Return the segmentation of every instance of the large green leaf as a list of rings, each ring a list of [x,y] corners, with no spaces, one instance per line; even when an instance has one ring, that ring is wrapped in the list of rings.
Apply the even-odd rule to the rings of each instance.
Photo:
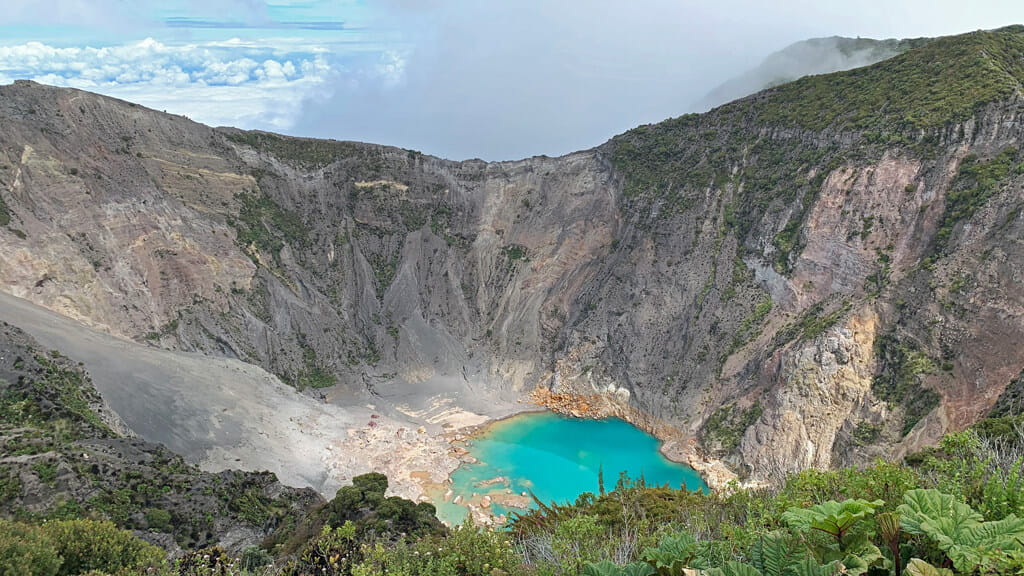
[[[1020,548],[1022,539],[1024,539],[1024,518],[1019,518],[1012,514],[1001,520],[986,522],[965,529],[961,537],[961,543],[969,545],[985,545],[990,547],[1003,549],[1010,548]]]
[[[765,576],[784,576],[786,567],[802,560],[802,554],[790,546],[785,536],[777,532],[773,532],[762,537],[752,548],[750,553],[751,563],[756,568]]]
[[[960,528],[977,525],[983,520],[982,516],[967,505],[957,500],[952,496],[933,489],[917,489],[904,492],[904,502],[896,509],[901,513],[900,524],[903,531],[912,534],[929,534],[937,531],[946,535],[957,532]]]
[[[609,561],[603,561],[595,563],[588,563],[581,572],[581,576],[652,576],[656,573],[653,567],[646,563],[640,562],[629,564],[621,567]]]
[[[904,576],[953,576],[953,571],[943,568],[937,568],[926,562],[918,558],[914,558],[909,561],[904,572]]]
[[[812,557],[808,556],[801,561],[788,567],[786,573],[787,576],[832,576],[843,573],[844,568],[843,564],[837,561],[823,565],[818,562]]]
[[[945,552],[958,571],[969,572],[1004,556],[1004,550],[1021,550],[1024,539],[1024,520],[1011,515],[999,521],[983,522],[982,516],[965,504],[958,501],[952,496],[933,490],[912,490],[905,493],[904,502],[898,509],[902,515],[901,526],[908,533],[925,535],[935,541],[939,548]]]
[[[755,567],[744,563],[731,561],[726,563],[722,566],[704,571],[705,576],[766,576]]]
[[[599,562],[586,564],[581,572],[581,576],[621,576],[621,568],[617,565],[608,561],[603,561]]]
[[[657,548],[646,548],[641,555],[641,559],[654,567],[657,573],[662,576],[678,576],[682,574],[684,568],[694,568],[701,569],[706,567],[705,562],[699,557],[696,542],[690,535],[684,532],[673,535],[668,535],[662,538]]]
[[[839,540],[861,520],[873,514],[875,509],[885,504],[880,499],[872,502],[860,499],[846,500],[842,502],[830,501],[807,508],[794,508],[789,510],[782,515],[782,520],[793,529],[802,530],[812,529],[821,531],[831,535]]]
[[[656,574],[655,569],[650,565],[644,562],[633,562],[622,567],[621,572],[621,576],[652,576]]]

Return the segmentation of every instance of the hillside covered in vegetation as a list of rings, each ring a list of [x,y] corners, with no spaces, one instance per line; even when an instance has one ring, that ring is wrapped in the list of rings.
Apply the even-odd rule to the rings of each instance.
[[[448,529],[435,519],[433,506],[385,495],[389,481],[381,474],[358,476],[326,503],[304,492],[278,488],[271,499],[272,475],[234,473],[204,474],[152,446],[118,437],[101,419],[98,400],[81,370],[53,351],[41,356],[18,331],[5,327],[0,339],[27,375],[3,391],[5,448],[0,543],[0,572],[38,576],[89,574],[158,574],[190,576],[406,575],[411,576],[538,575],[595,576],[678,575],[737,576],[861,574],[922,576],[964,574],[1012,574],[1024,569],[1024,417],[1017,411],[987,419],[898,464],[878,462],[863,468],[800,472],[771,487],[745,488],[735,485],[710,494],[653,486],[622,475],[608,493],[601,484],[571,503],[537,502],[536,510],[514,517],[505,530],[493,531],[468,524]],[[228,543],[238,526],[247,526],[256,541]]]
[[[1024,573],[1024,423],[1024,292],[1019,276],[1024,254],[1024,26],[926,41],[874,66],[796,80],[712,110],[636,128],[597,148],[562,157],[500,163],[450,162],[395,148],[207,127],[88,93],[19,82],[0,91],[0,288],[111,335],[200,362],[213,357],[264,367],[273,398],[330,407],[290,426],[326,425],[370,404],[406,416],[441,411],[485,419],[537,388],[587,400],[669,438],[672,456],[723,471],[710,494],[683,493],[622,477],[611,492],[599,486],[573,503],[542,503],[498,532],[439,524],[431,504],[386,494],[390,480],[380,474],[355,474],[340,441],[336,467],[317,459],[303,482],[332,487],[333,495],[282,486],[275,475],[292,471],[246,472],[262,452],[306,449],[251,426],[229,410],[257,388],[249,373],[231,364],[215,395],[191,381],[156,406],[103,356],[86,367],[6,324],[0,332],[0,566],[10,574],[277,574],[755,576],[854,574],[928,576]],[[426,425],[373,438],[377,412],[361,436],[342,439],[400,457],[395,439],[429,437]],[[211,473],[160,446],[173,442],[185,455],[204,453],[215,428],[235,434]],[[118,377],[123,393],[100,396],[84,368]],[[203,428],[194,436],[143,425],[154,416]]]

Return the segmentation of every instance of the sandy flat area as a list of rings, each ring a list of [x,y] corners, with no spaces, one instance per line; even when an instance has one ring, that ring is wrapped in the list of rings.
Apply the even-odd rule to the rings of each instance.
[[[23,329],[37,339],[44,349],[55,349],[84,364],[102,397],[135,434],[147,440],[161,443],[207,471],[228,469],[271,470],[285,485],[313,487],[329,498],[356,475],[375,470],[389,475],[392,494],[424,501],[429,489],[443,483],[461,462],[452,444],[464,431],[517,410],[513,402],[491,404],[489,414],[470,412],[460,406],[480,403],[478,396],[461,403],[458,389],[447,384],[417,386],[415,391],[386,406],[360,405],[356,399],[340,399],[336,404],[299,393],[262,368],[236,360],[159,349],[113,337],[11,295],[0,293],[0,319]]]

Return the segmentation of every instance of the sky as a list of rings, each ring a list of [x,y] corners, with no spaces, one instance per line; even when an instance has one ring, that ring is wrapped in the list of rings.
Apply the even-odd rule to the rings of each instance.
[[[0,85],[24,78],[111,95],[212,125],[228,125],[295,135],[376,142],[455,159],[507,160],[542,154],[554,156],[592,147],[629,128],[690,112],[711,89],[753,67],[771,53],[802,39],[835,35],[878,38],[936,36],[1024,23],[1024,3],[1019,0],[772,0],[314,0],[4,0],[0,16]]]

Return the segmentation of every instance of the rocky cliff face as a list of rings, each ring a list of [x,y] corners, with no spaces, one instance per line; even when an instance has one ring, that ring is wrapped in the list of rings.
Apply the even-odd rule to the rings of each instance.
[[[232,357],[260,365],[298,388],[329,387],[333,397],[415,407],[429,394],[447,393],[463,407],[485,406],[541,386],[576,394],[600,394],[700,439],[702,448],[756,479],[790,468],[833,465],[904,453],[983,416],[1024,368],[1024,356],[1015,345],[1024,335],[1019,263],[1022,259],[1021,30],[1010,29],[939,40],[869,68],[800,80],[715,110],[633,130],[598,148],[555,159],[539,157],[516,162],[449,162],[410,151],[357,143],[307,140],[204,126],[96,95],[23,83],[0,88],[0,196],[6,224],[0,228],[0,288],[120,336],[168,348]]]

